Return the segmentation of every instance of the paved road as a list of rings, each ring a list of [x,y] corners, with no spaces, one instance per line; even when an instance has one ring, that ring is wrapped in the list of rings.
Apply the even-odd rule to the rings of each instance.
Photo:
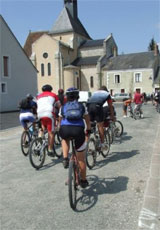
[[[88,188],[79,191],[79,199],[76,212],[72,211],[69,206],[67,186],[63,185],[66,180],[68,171],[63,169],[61,161],[57,159],[47,158],[45,165],[41,170],[37,171],[32,168],[27,157],[23,156],[20,149],[20,143],[21,127],[17,127],[0,131],[1,163],[1,229],[4,230],[67,230],[100,230],[125,230],[148,229],[152,229],[156,230],[160,229],[159,220],[159,198],[160,158],[160,142],[160,115],[154,112],[153,106],[150,104],[144,107],[144,119],[135,121],[130,118],[122,118],[122,111],[121,105],[116,105],[118,117],[123,123],[124,127],[124,133],[123,137],[112,145],[110,154],[108,158],[104,160],[100,155],[96,167],[92,170],[88,170],[88,178],[90,185]]]

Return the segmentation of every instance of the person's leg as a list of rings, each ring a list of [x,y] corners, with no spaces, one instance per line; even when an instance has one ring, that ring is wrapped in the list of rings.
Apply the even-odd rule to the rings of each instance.
[[[68,168],[69,164],[69,160],[68,157],[70,144],[69,141],[69,132],[71,129],[70,127],[66,126],[61,126],[59,132],[61,139],[62,137],[62,143],[61,141],[62,146],[63,158],[63,164],[64,168]]]
[[[77,129],[76,127],[75,143],[77,158],[79,163],[81,178],[81,187],[84,188],[88,186],[89,184],[87,180],[86,179],[86,169],[85,152],[86,147],[85,136],[84,129],[79,127]]]
[[[126,117],[127,115],[127,106],[125,105],[123,105],[123,116]]]
[[[86,168],[85,155],[85,151],[81,151],[83,152],[77,152],[77,157],[79,164],[81,172],[81,177],[84,182],[86,179]]]
[[[68,158],[69,148],[69,140],[62,139],[61,145],[62,144],[63,158]]]
[[[48,149],[51,153],[53,151],[54,139],[54,132],[52,131],[48,131]]]
[[[101,122],[97,123],[97,125],[100,137],[101,141],[101,143],[104,143],[104,122]]]

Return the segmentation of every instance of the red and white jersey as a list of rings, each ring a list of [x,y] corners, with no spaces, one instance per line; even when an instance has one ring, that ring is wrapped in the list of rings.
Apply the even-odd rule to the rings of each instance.
[[[40,94],[37,97],[37,110],[38,118],[46,117],[53,118],[53,110],[55,102],[59,100],[57,95],[51,92],[44,92]]]

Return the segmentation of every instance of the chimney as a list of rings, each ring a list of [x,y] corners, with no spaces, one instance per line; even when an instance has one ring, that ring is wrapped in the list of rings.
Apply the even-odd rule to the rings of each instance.
[[[77,19],[78,15],[77,4],[77,0],[64,0],[64,3],[65,7],[66,7],[73,18],[73,19]]]
[[[154,47],[154,56],[157,56],[159,52],[158,46],[155,42]]]
[[[117,49],[114,45],[113,52],[113,56],[116,57],[117,55]]]

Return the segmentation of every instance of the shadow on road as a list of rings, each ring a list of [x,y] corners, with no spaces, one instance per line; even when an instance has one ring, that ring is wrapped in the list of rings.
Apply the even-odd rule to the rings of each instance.
[[[118,193],[127,189],[128,177],[122,176],[115,177],[111,178],[98,178],[100,177],[93,175],[91,175],[87,177],[87,178],[89,182],[89,187],[86,189],[82,189],[81,191],[81,195],[78,199],[77,201],[76,212],[83,212],[88,210],[92,208],[97,203],[99,195],[108,194],[113,194]]]
[[[92,170],[96,170],[106,165],[111,162],[115,162],[120,160],[127,159],[136,155],[140,153],[139,150],[132,150],[132,151],[114,152],[110,153],[107,158],[100,161],[98,161],[97,160],[96,165]]]

